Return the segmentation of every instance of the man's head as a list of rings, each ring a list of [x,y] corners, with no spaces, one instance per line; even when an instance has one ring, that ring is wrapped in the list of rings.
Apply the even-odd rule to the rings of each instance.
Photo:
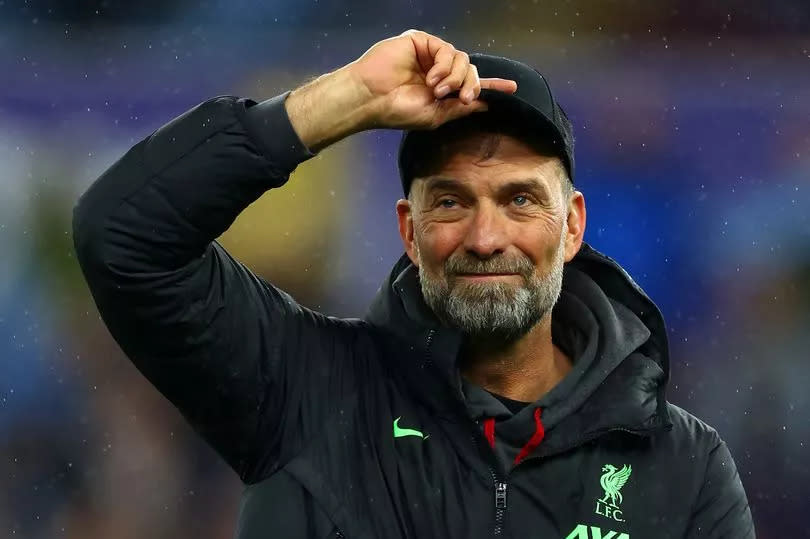
[[[489,113],[479,113],[444,125],[419,137],[419,146],[411,149],[418,156],[410,170],[408,199],[397,202],[399,230],[408,255],[418,268],[423,294],[427,303],[444,323],[469,335],[504,340],[513,340],[523,335],[549,314],[560,293],[564,263],[572,259],[580,247],[585,227],[585,208],[582,194],[574,190],[555,148],[544,136],[527,130],[523,123]]]

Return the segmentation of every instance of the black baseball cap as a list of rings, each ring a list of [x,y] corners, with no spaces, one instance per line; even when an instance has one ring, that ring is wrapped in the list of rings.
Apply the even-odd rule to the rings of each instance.
[[[517,91],[512,94],[490,89],[482,89],[478,98],[488,102],[487,112],[474,113],[446,124],[468,120],[470,116],[489,115],[491,120],[506,119],[519,125],[522,130],[544,140],[546,145],[563,163],[572,182],[574,181],[574,142],[571,123],[564,111],[554,98],[546,78],[535,69],[521,62],[503,57],[477,53],[472,53],[469,62],[476,66],[480,78],[502,78],[517,81]],[[432,130],[405,130],[400,141],[398,163],[403,192],[407,197],[413,177],[414,167],[421,153],[430,149],[424,144],[419,144],[420,139],[425,139]]]

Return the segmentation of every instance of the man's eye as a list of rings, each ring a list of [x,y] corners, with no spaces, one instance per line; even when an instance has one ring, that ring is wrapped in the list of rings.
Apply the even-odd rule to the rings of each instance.
[[[527,197],[522,195],[518,195],[513,198],[513,202],[514,200],[516,202],[518,206],[522,206],[526,205],[529,201]]]
[[[447,208],[453,208],[456,203],[457,202],[451,199],[442,199],[439,203],[442,207]]]

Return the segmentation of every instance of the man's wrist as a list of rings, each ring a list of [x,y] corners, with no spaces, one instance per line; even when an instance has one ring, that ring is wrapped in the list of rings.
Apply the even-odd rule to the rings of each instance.
[[[373,102],[370,92],[352,75],[350,65],[319,77],[315,80],[292,91],[285,101],[285,106],[290,122],[302,143],[311,151],[316,153],[322,149],[352,134],[374,126]]]

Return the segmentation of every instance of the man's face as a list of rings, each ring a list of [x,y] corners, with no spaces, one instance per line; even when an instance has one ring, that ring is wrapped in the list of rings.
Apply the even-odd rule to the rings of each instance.
[[[559,159],[539,155],[519,140],[502,134],[497,150],[491,158],[482,161],[475,153],[475,144],[467,151],[456,152],[438,173],[412,182],[413,205],[403,200],[397,204],[401,232],[411,259],[418,267],[422,290],[427,303],[443,322],[473,336],[511,340],[521,337],[550,312],[560,294],[564,262],[571,259],[579,248],[584,227],[584,202],[580,193],[564,199]],[[568,212],[572,207],[576,215],[571,219]]]

